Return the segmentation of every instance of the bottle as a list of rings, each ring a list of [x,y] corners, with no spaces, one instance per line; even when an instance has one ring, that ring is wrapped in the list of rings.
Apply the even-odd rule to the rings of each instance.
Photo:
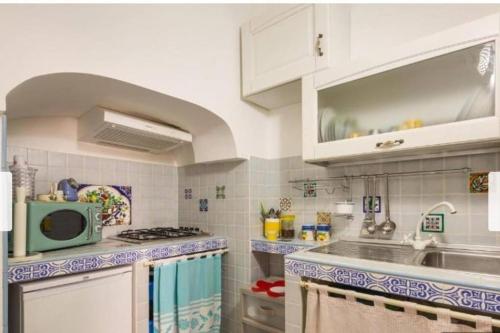
[[[26,189],[23,187],[16,187],[16,201],[14,205],[14,220],[13,233],[14,237],[13,248],[13,253],[14,257],[22,257],[26,256],[26,249],[27,215],[27,206],[25,201],[26,197]]]

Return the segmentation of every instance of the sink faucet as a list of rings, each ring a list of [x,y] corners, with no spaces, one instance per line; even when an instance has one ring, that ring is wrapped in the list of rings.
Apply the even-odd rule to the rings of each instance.
[[[412,245],[415,250],[423,250],[429,245],[437,245],[437,241],[434,236],[433,236],[426,240],[423,240],[421,236],[421,231],[422,225],[428,215],[438,208],[443,206],[449,208],[450,214],[454,214],[457,212],[454,206],[450,202],[444,201],[436,204],[432,206],[426,211],[422,215],[416,226],[416,229],[414,239],[412,239],[413,234],[411,233],[405,236],[402,243],[406,245]]]

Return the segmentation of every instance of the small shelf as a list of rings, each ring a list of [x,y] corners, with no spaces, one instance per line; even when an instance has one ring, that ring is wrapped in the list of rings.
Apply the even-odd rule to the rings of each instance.
[[[256,252],[260,252],[278,254],[284,255],[292,253],[317,246],[321,243],[313,241],[306,241],[295,239],[289,241],[279,240],[275,241],[271,241],[264,239],[252,239],[251,242],[251,247],[252,251]]]

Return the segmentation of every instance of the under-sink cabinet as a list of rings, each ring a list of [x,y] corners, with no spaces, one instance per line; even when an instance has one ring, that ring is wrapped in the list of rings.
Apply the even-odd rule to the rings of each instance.
[[[242,94],[244,98],[267,109],[273,109],[300,102],[301,96],[300,78],[304,75],[329,67],[331,61],[339,61],[342,51],[331,44],[344,42],[348,35],[348,12],[347,8],[325,4],[303,4],[299,5],[288,5],[278,11],[273,11],[265,15],[253,19],[241,26],[242,78]],[[336,52],[330,52],[333,46]]]
[[[424,154],[440,153],[448,151],[481,148],[497,145],[500,140],[500,110],[497,106],[498,86],[495,81],[498,74],[498,46],[500,27],[500,16],[494,15],[440,32],[418,40],[351,62],[345,66],[332,68],[304,77],[302,83],[303,141],[303,158],[312,162],[347,162]]]

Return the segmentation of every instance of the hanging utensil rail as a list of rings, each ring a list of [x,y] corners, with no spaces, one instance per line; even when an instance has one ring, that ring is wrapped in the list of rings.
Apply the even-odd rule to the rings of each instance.
[[[312,179],[307,178],[307,179],[290,180],[289,183],[294,184],[300,183],[323,182],[329,182],[337,180],[358,179],[364,179],[369,177],[382,178],[387,176],[390,177],[416,176],[421,175],[451,174],[454,173],[468,173],[472,170],[467,167],[462,168],[452,169],[444,169],[424,171],[400,172],[391,172],[371,174],[350,175],[329,177]]]

